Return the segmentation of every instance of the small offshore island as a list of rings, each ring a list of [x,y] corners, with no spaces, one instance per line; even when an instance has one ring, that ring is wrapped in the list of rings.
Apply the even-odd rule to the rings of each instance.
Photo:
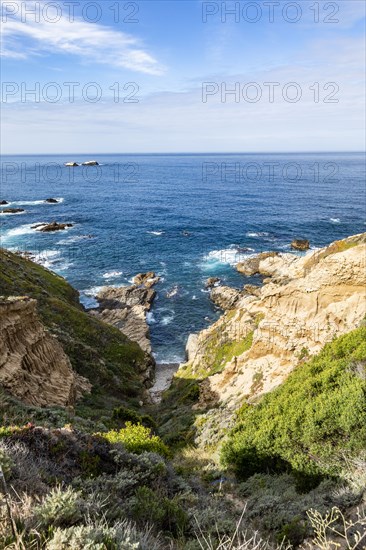
[[[75,549],[83,548],[164,549],[235,548],[260,549],[295,548],[330,549],[320,545],[317,533],[326,533],[331,544],[362,549],[366,547],[366,522],[362,509],[366,496],[366,323],[366,232],[336,241],[323,248],[310,251],[307,239],[293,240],[292,248],[307,254],[272,252],[254,254],[235,265],[243,280],[243,289],[230,288],[213,276],[205,282],[212,301],[223,311],[218,320],[201,332],[189,335],[185,364],[168,366],[162,380],[152,354],[147,317],[156,296],[155,284],[160,280],[154,271],[136,274],[130,286],[102,288],[96,297],[99,306],[87,311],[80,303],[78,293],[66,280],[22,255],[0,248],[0,317],[1,321],[0,374],[2,424],[0,428],[0,462],[7,484],[8,511],[0,530],[0,547],[22,541],[20,548]],[[261,285],[246,284],[246,278],[258,274],[264,278]],[[35,228],[40,231],[62,230],[56,223]],[[342,533],[343,520],[352,527]],[[331,519],[324,516],[332,509]]]

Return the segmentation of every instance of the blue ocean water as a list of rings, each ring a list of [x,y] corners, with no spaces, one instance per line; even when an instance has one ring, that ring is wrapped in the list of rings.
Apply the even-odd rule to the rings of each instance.
[[[2,157],[0,198],[10,202],[9,207],[22,207],[26,212],[19,214],[0,215],[1,229],[1,245],[7,248],[33,251],[40,262],[63,276],[80,291],[83,303],[90,308],[94,303],[93,296],[102,285],[126,285],[136,273],[153,269],[162,278],[156,288],[158,295],[149,317],[153,349],[159,362],[175,362],[183,359],[186,340],[189,333],[202,329],[218,317],[219,312],[211,302],[203,284],[209,276],[218,276],[230,285],[238,287],[253,281],[237,273],[233,266],[249,254],[266,250],[286,251],[294,237],[308,237],[312,247],[320,247],[336,239],[365,231],[365,157],[362,153],[330,154],[117,155],[32,156]],[[46,234],[31,229],[32,224],[54,221],[74,223],[73,227],[65,231]],[[96,158],[101,166],[68,168],[62,165],[68,161],[82,162]],[[43,202],[48,197],[60,198],[60,202],[54,206]]]

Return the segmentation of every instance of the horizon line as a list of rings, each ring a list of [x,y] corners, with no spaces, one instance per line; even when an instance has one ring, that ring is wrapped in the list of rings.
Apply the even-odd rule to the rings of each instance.
[[[193,152],[189,151],[169,152],[119,152],[103,153],[99,152],[86,153],[78,152],[70,153],[66,152],[54,153],[41,153],[43,152],[35,153],[0,153],[0,158],[3,156],[62,156],[60,155],[69,156],[90,156],[97,155],[101,156],[124,155],[140,156],[145,155],[161,155],[165,156],[170,155],[243,155],[270,154],[276,155],[285,154],[342,154],[366,154],[366,151],[362,150],[324,150],[320,151],[304,150],[299,150],[297,151],[254,151],[250,152],[240,151],[209,151]]]

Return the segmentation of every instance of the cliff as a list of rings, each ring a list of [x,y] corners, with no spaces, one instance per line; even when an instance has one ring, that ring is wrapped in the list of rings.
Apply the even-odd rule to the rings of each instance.
[[[358,326],[366,314],[366,233],[336,242],[320,250],[312,251],[303,257],[293,254],[265,254],[248,259],[247,265],[239,264],[239,270],[247,274],[259,273],[266,276],[265,284],[253,294],[239,291],[233,305],[211,326],[189,340],[188,363],[182,366],[176,375],[175,384],[195,384],[195,399],[189,403],[196,414],[202,412],[200,422],[196,426],[196,441],[205,445],[209,438],[212,445],[212,429],[229,427],[233,413],[243,401],[256,402],[260,396],[280,385],[297,366],[320,351],[326,343]],[[212,296],[217,304],[220,286]],[[223,287],[222,296],[228,295],[227,289]],[[217,442],[222,437],[217,434]]]
[[[71,367],[71,363],[57,339],[49,334],[40,320],[36,312],[36,301],[28,298],[8,298],[0,301],[0,383],[7,391],[27,404],[41,406],[60,405],[58,406],[74,405],[76,398],[76,376]]]
[[[154,364],[150,355],[143,352],[137,344],[131,341],[118,330],[89,315],[79,302],[78,292],[61,277],[27,259],[0,248],[0,294],[3,298],[1,302],[1,335],[0,384],[15,396],[31,404],[44,405],[62,405],[74,403],[78,393],[85,393],[78,410],[79,414],[98,417],[122,402],[128,404],[135,399],[144,400],[146,392],[144,383],[152,377]],[[7,297],[26,296],[32,300],[6,300]]]

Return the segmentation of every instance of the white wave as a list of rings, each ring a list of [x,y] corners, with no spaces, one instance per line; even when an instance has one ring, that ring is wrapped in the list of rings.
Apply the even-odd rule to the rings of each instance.
[[[85,290],[81,291],[83,294],[89,297],[95,297],[101,290],[105,288],[105,285],[101,285],[103,286],[95,286]],[[113,286],[112,284],[111,286]]]
[[[110,271],[112,272],[108,272],[102,275],[104,279],[109,279],[118,277],[122,275],[124,273],[121,271]]]
[[[36,253],[33,256],[33,260],[37,263],[47,268],[51,268],[57,259],[59,259],[60,255],[60,251],[56,250],[44,250],[44,251]]]
[[[147,231],[148,234],[157,235],[155,236],[160,236],[164,234],[164,231],[160,230],[156,230],[154,231]]]
[[[149,325],[154,324],[157,322],[154,316],[153,312],[149,311],[146,315],[146,320]]]
[[[251,256],[251,254],[245,253],[233,247],[219,250],[214,250],[208,253],[204,258],[206,265],[203,265],[204,269],[209,269],[219,264],[228,264],[233,266],[247,258]]]
[[[174,315],[166,315],[168,316],[164,316],[161,321],[161,325],[166,326],[172,322],[174,318]]]
[[[262,237],[269,236],[269,233],[267,232],[247,232],[246,235],[248,237]]]
[[[51,203],[46,202],[46,198],[41,200],[28,201],[26,200],[12,201],[8,203],[9,204],[5,206],[12,205],[17,205],[21,206],[26,205],[32,206],[30,205],[38,205],[42,204],[47,205],[54,205],[58,203]],[[55,197],[59,204],[64,202],[64,198],[60,197]]]
[[[95,286],[81,291],[83,294],[89,297],[95,297],[101,291],[106,287],[111,288],[120,288],[129,285],[121,284],[109,284],[107,285]]]
[[[34,232],[34,229],[32,229],[32,224],[25,224],[12,229],[11,229],[7,231],[3,234],[2,239],[5,240],[15,238],[23,235],[30,234]]]
[[[174,354],[167,356],[161,357],[161,360],[160,357],[163,354],[158,352],[157,353],[153,353],[153,355],[156,361],[158,367],[161,365],[178,364],[185,362],[185,356],[183,355]]]
[[[341,222],[342,221],[338,218],[330,218],[330,222],[336,224],[340,224]]]
[[[195,295],[193,295],[192,298],[192,300],[197,300],[197,296]]]
[[[80,291],[80,303],[87,309],[92,309],[98,307],[99,305],[98,301],[92,296],[86,295],[84,291]]]
[[[80,235],[78,236],[72,236],[65,239],[63,239],[57,242],[57,244],[63,245],[67,245],[83,240],[93,238],[88,235]]]

